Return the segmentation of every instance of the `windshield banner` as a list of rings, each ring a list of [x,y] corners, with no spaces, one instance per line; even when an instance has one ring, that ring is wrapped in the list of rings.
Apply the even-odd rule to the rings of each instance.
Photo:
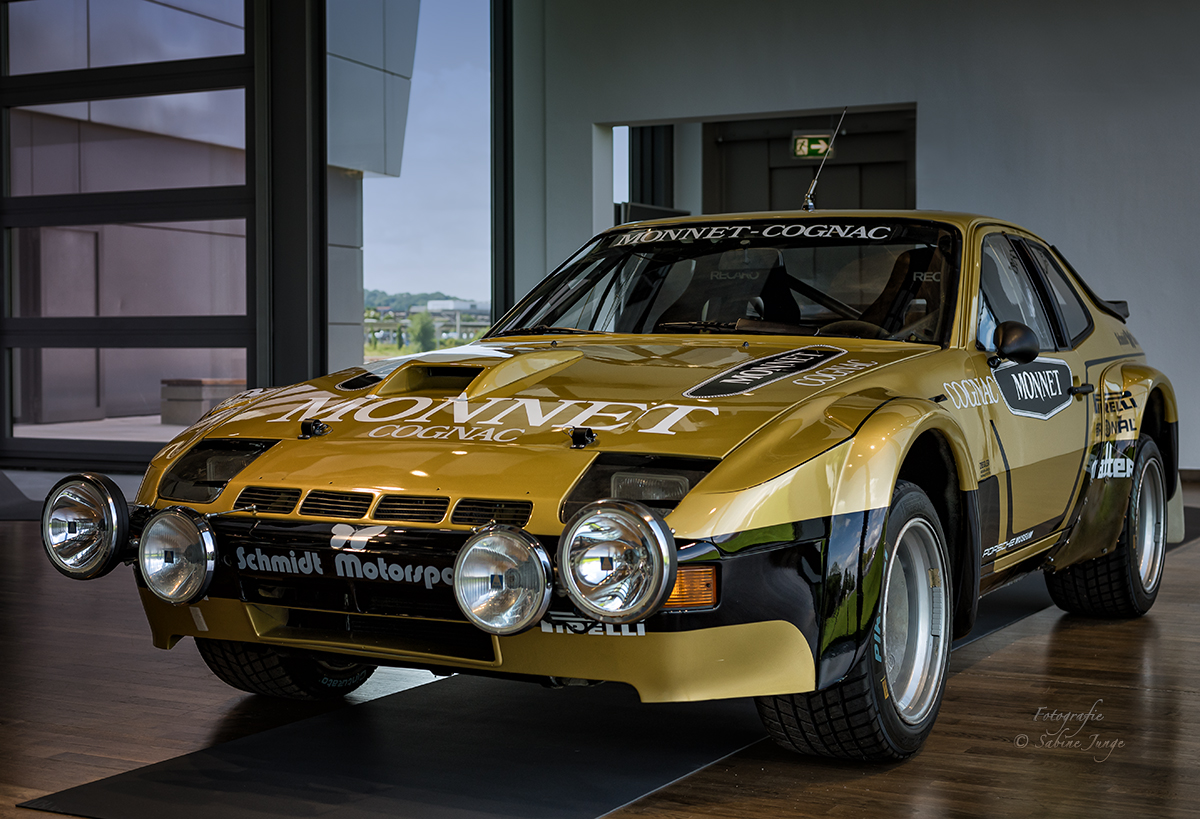
[[[740,225],[677,227],[633,231],[619,235],[613,243],[612,247],[658,242],[762,238],[766,239],[812,237],[817,238],[836,238],[870,240],[885,240],[893,235],[894,227],[890,225],[842,225],[801,222],[761,225]]]

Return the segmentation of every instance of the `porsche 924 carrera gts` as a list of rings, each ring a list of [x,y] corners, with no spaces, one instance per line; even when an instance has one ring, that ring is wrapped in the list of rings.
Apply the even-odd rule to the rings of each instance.
[[[806,753],[875,760],[901,759],[917,751],[937,719],[952,640],[971,632],[980,597],[1029,572],[1042,572],[1055,603],[1069,611],[1102,617],[1136,617],[1152,607],[1163,575],[1166,542],[1182,537],[1175,392],[1126,327],[1127,305],[1098,298],[1057,249],[1017,225],[971,215],[927,212],[821,211],[696,217],[615,227],[599,235],[549,276],[475,344],[382,361],[288,387],[252,390],[222,403],[155,457],[131,506],[107,477],[88,473],[65,478],[47,497],[42,521],[45,550],[56,569],[84,580],[129,563],[157,646],[167,649],[190,636],[217,677],[244,691],[293,698],[341,697],[382,665],[510,676],[560,685],[615,681],[632,685],[647,702],[755,697],[766,728],[782,745]]]

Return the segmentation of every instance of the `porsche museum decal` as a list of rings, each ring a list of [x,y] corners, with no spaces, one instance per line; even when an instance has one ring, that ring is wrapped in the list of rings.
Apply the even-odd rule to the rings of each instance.
[[[743,394],[786,378],[813,370],[844,354],[845,350],[828,346],[810,346],[741,363],[685,391],[683,395],[690,398],[720,398]]]
[[[1023,365],[1008,364],[995,370],[995,378],[1005,403],[1014,415],[1046,420],[1066,408],[1072,400],[1069,389],[1072,383],[1071,368],[1061,360],[1039,358],[1029,364]]]

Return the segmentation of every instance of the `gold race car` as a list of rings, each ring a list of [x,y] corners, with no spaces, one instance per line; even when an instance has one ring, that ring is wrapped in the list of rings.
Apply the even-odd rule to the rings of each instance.
[[[971,215],[929,212],[820,211],[709,216],[618,226],[593,239],[472,345],[397,358],[282,388],[250,390],[219,405],[155,456],[131,507],[108,477],[84,473],[61,481],[46,499],[41,527],[48,559],[69,578],[90,579],[129,562],[158,648],[191,636],[215,675],[244,691],[293,698],[339,697],[363,683],[378,665],[504,676],[560,685],[615,681],[632,685],[647,703],[754,696],[768,732],[784,746],[806,753],[870,760],[901,759],[918,751],[939,713],[951,641],[971,633],[980,597],[1029,572],[1042,571],[1054,602],[1068,611],[1104,617],[1136,617],[1152,607],[1162,578],[1166,543],[1183,537],[1175,393],[1126,328],[1127,305],[1097,298],[1059,252],[1019,226]]]

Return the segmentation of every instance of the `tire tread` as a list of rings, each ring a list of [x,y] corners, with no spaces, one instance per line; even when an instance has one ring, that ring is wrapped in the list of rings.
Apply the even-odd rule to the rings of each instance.
[[[362,666],[367,672],[360,680],[336,689],[323,685],[315,674],[303,672],[309,668],[295,661],[313,662],[307,658],[292,658],[272,648],[239,642],[201,638],[197,638],[195,642],[201,657],[215,676],[232,687],[250,693],[295,700],[315,701],[338,698],[360,686],[374,670],[374,666]]]

